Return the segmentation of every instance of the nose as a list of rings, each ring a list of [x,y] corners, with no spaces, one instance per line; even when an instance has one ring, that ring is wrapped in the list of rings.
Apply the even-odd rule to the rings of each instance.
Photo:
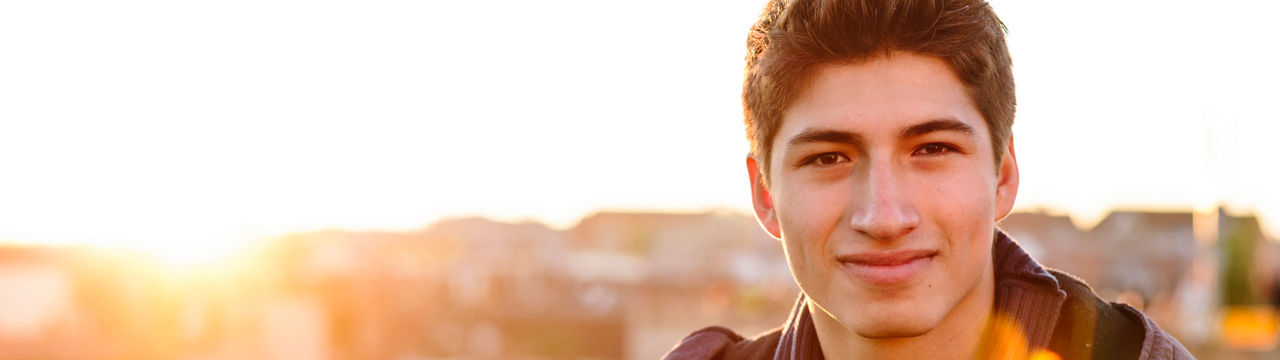
[[[892,161],[869,161],[855,185],[854,197],[850,219],[850,227],[859,233],[876,240],[891,240],[899,238],[909,233],[919,225],[920,218],[910,196],[912,186],[902,174],[893,166]]]

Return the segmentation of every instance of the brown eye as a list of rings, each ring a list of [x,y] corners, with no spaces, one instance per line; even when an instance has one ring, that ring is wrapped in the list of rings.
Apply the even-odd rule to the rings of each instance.
[[[843,162],[848,161],[848,158],[842,154],[836,153],[824,153],[826,154],[821,154],[812,159],[812,163],[822,166],[826,166],[833,165]]]
[[[955,151],[954,147],[945,144],[939,143],[930,143],[921,146],[913,153],[916,155],[938,155],[946,153]]]

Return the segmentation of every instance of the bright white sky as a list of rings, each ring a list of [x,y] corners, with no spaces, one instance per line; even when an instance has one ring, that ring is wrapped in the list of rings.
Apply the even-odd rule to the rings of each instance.
[[[75,242],[148,248],[221,249],[261,235],[320,228],[413,229],[445,216],[478,214],[505,219],[536,219],[563,227],[599,209],[694,211],[720,207],[749,212],[740,97],[744,36],[765,0],[555,1],[44,1],[0,2],[0,241],[39,243]],[[1239,211],[1257,211],[1270,225],[1280,224],[1280,170],[1270,141],[1279,131],[1280,69],[1273,18],[1278,2],[1107,1],[1046,2],[992,1],[1009,28],[1020,102],[1015,135],[1023,178],[1018,207],[1070,213],[1087,222],[1111,208],[1186,210],[1221,200]]]

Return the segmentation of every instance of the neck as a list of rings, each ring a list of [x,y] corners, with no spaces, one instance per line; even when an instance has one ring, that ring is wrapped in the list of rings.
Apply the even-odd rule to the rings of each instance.
[[[984,277],[974,289],[960,300],[936,327],[921,335],[910,337],[888,338],[870,338],[864,337],[846,328],[810,300],[808,306],[825,359],[898,359],[919,358],[942,359],[971,359],[981,351],[994,303],[994,274],[990,262],[984,272]]]

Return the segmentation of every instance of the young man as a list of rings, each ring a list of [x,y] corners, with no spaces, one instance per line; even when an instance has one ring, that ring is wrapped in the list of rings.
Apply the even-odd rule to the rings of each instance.
[[[773,0],[749,34],[746,78],[743,89],[745,121],[752,149],[746,161],[756,215],[764,228],[781,241],[793,275],[803,292],[785,326],[748,340],[724,328],[712,327],[691,334],[667,354],[668,359],[983,359],[1190,359],[1187,349],[1130,306],[1104,302],[1077,278],[1042,268],[994,225],[1012,209],[1020,180],[1011,133],[1015,102],[1011,65],[1000,22],[989,5],[979,0]]]

